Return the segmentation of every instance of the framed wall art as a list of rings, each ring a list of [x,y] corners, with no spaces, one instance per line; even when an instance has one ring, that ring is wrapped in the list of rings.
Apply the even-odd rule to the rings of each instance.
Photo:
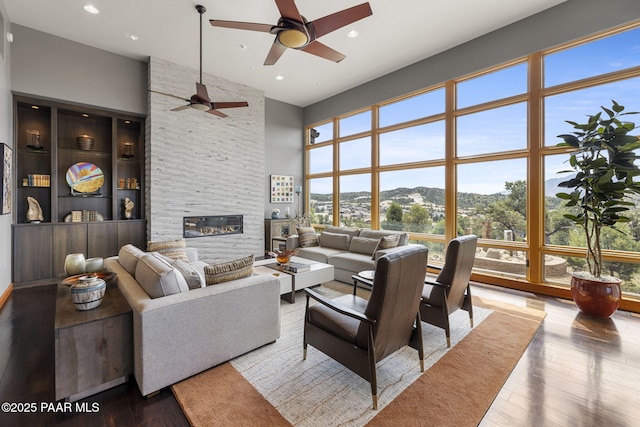
[[[271,203],[294,203],[294,180],[293,176],[275,175],[271,175]]]
[[[0,175],[2,178],[2,184],[1,197],[2,207],[1,214],[6,214],[11,213],[12,197],[12,149],[7,145],[3,143],[0,143],[0,157],[2,160],[0,167]]]

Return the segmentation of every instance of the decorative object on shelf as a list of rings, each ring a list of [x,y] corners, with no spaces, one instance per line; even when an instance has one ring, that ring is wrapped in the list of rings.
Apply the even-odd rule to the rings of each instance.
[[[290,208],[291,207],[287,206],[285,212],[285,216],[286,218],[290,218]]]
[[[73,211],[69,214],[64,217],[64,222],[85,222],[104,221],[104,216],[98,212],[94,210],[76,210],[78,211]]]
[[[280,211],[279,209],[272,209],[271,216],[272,219],[279,219],[279,215]]]
[[[101,169],[94,164],[86,162],[78,162],[69,168],[66,174],[66,180],[72,191],[73,196],[76,192],[81,194],[97,193],[104,183],[104,175]]]
[[[76,309],[83,311],[92,309],[98,307],[101,303],[106,291],[106,282],[102,279],[96,276],[90,275],[82,276],[77,283],[70,286],[70,294]]]
[[[87,151],[89,151],[93,150],[95,139],[88,135],[84,134],[85,135],[79,135],[76,139],[79,149]]]
[[[271,175],[271,203],[292,203],[294,195],[294,176],[275,175]]]
[[[557,136],[565,141],[557,146],[570,148],[568,163],[572,168],[558,173],[575,172],[569,179],[558,184],[559,187],[571,189],[569,193],[556,193],[557,197],[565,201],[565,207],[576,208],[563,216],[584,230],[587,247],[586,263],[590,272],[573,272],[571,283],[571,292],[575,303],[583,313],[593,316],[607,318],[613,314],[618,307],[622,298],[619,278],[603,274],[603,265],[601,231],[605,226],[621,232],[615,225],[632,220],[624,214],[635,206],[634,197],[640,193],[640,183],[635,179],[640,173],[640,167],[634,162],[637,158],[635,151],[640,149],[640,138],[628,134],[636,129],[634,122],[624,122],[622,116],[638,113],[632,112],[623,112],[625,107],[612,100],[612,106],[590,116],[587,123],[583,124],[567,121],[576,130],[571,134],[564,134]]]
[[[125,159],[129,159],[134,157],[133,150],[133,142],[127,141],[125,142],[124,143],[123,150],[121,156],[121,157]]]
[[[34,198],[29,196],[27,199],[28,205],[28,209],[26,215],[27,220],[32,223],[41,223],[44,219],[42,210],[40,205],[38,201]]]
[[[7,145],[3,143],[0,143],[0,157],[2,160],[0,165],[2,182],[1,195],[1,214],[7,214],[11,212],[12,198],[12,149]]]
[[[85,257],[83,253],[73,253],[67,255],[65,259],[64,270],[67,276],[77,275],[86,272],[86,262]]]
[[[275,250],[274,248],[274,250],[268,253],[271,257],[276,258],[278,265],[282,265],[287,263],[290,261],[291,257],[296,255],[298,253],[294,250]]]
[[[87,258],[85,261],[85,271],[88,273],[94,273],[98,272],[102,270],[104,265],[104,261],[103,258],[99,257],[95,257],[91,258]]]
[[[123,202],[124,210],[124,215],[125,219],[131,219],[134,206],[134,202],[130,199],[129,198],[125,198]]]
[[[41,145],[40,138],[41,135],[39,130],[26,130],[27,136],[27,147],[33,150],[37,150],[38,151],[43,149],[44,147]]]

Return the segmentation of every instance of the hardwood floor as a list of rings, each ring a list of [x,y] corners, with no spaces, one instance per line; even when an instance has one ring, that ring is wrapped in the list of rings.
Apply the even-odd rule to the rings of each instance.
[[[533,340],[482,421],[480,426],[640,426],[640,316],[619,311],[610,319],[594,319],[581,316],[572,302],[484,285],[473,285],[472,291],[474,295],[544,310],[548,315]],[[0,311],[0,402],[37,403],[36,413],[18,414],[0,412],[0,426],[189,426],[169,388],[149,399],[142,398],[133,379],[123,385],[85,399],[91,409],[96,402],[96,412],[71,412],[44,411],[41,405],[54,403],[54,348],[53,332],[55,285],[16,289]]]

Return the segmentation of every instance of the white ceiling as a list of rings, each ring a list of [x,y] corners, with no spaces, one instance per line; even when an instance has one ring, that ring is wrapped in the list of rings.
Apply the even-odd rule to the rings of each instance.
[[[558,4],[566,0],[458,0],[438,1],[416,0],[369,0],[374,15],[320,38],[321,42],[346,55],[346,59],[337,64],[304,52],[288,49],[274,66],[262,66],[274,38],[266,33],[212,27],[207,20],[216,19],[275,24],[280,16],[273,0],[194,0],[188,1],[166,0],[3,0],[11,22],[143,61],[152,56],[195,69],[199,68],[199,15],[195,9],[197,3],[208,8],[203,17],[203,72],[263,90],[267,97],[303,107],[423,59]],[[336,0],[330,1],[298,0],[296,4],[301,13],[310,21],[358,4],[364,0]],[[95,15],[87,14],[82,7],[86,2],[97,6],[102,13]],[[352,40],[345,35],[354,28],[361,34]],[[132,41],[128,34],[136,34],[140,39]],[[280,74],[285,78],[279,81],[274,78]]]

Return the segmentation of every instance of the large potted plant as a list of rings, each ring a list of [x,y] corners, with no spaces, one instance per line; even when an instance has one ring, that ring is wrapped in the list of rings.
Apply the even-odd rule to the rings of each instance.
[[[572,189],[570,193],[562,192],[556,195],[565,201],[565,206],[572,208],[572,212],[564,215],[584,231],[586,239],[587,251],[586,261],[590,272],[574,272],[572,276],[571,289],[573,298],[579,308],[586,314],[601,317],[609,317],[618,308],[621,298],[620,279],[603,275],[602,247],[600,238],[602,229],[608,227],[615,229],[617,224],[630,221],[625,214],[634,204],[629,197],[632,193],[640,194],[640,184],[635,179],[640,173],[640,169],[634,162],[639,158],[634,151],[640,147],[640,141],[638,137],[627,134],[636,128],[635,123],[622,121],[621,117],[637,112],[624,112],[624,107],[613,100],[610,108],[601,107],[603,111],[589,117],[587,123],[581,124],[570,121],[566,121],[576,130],[570,134],[564,134],[557,136],[565,141],[557,145],[571,148],[569,163],[572,169],[559,173],[576,172],[573,177],[560,183],[560,187]]]

